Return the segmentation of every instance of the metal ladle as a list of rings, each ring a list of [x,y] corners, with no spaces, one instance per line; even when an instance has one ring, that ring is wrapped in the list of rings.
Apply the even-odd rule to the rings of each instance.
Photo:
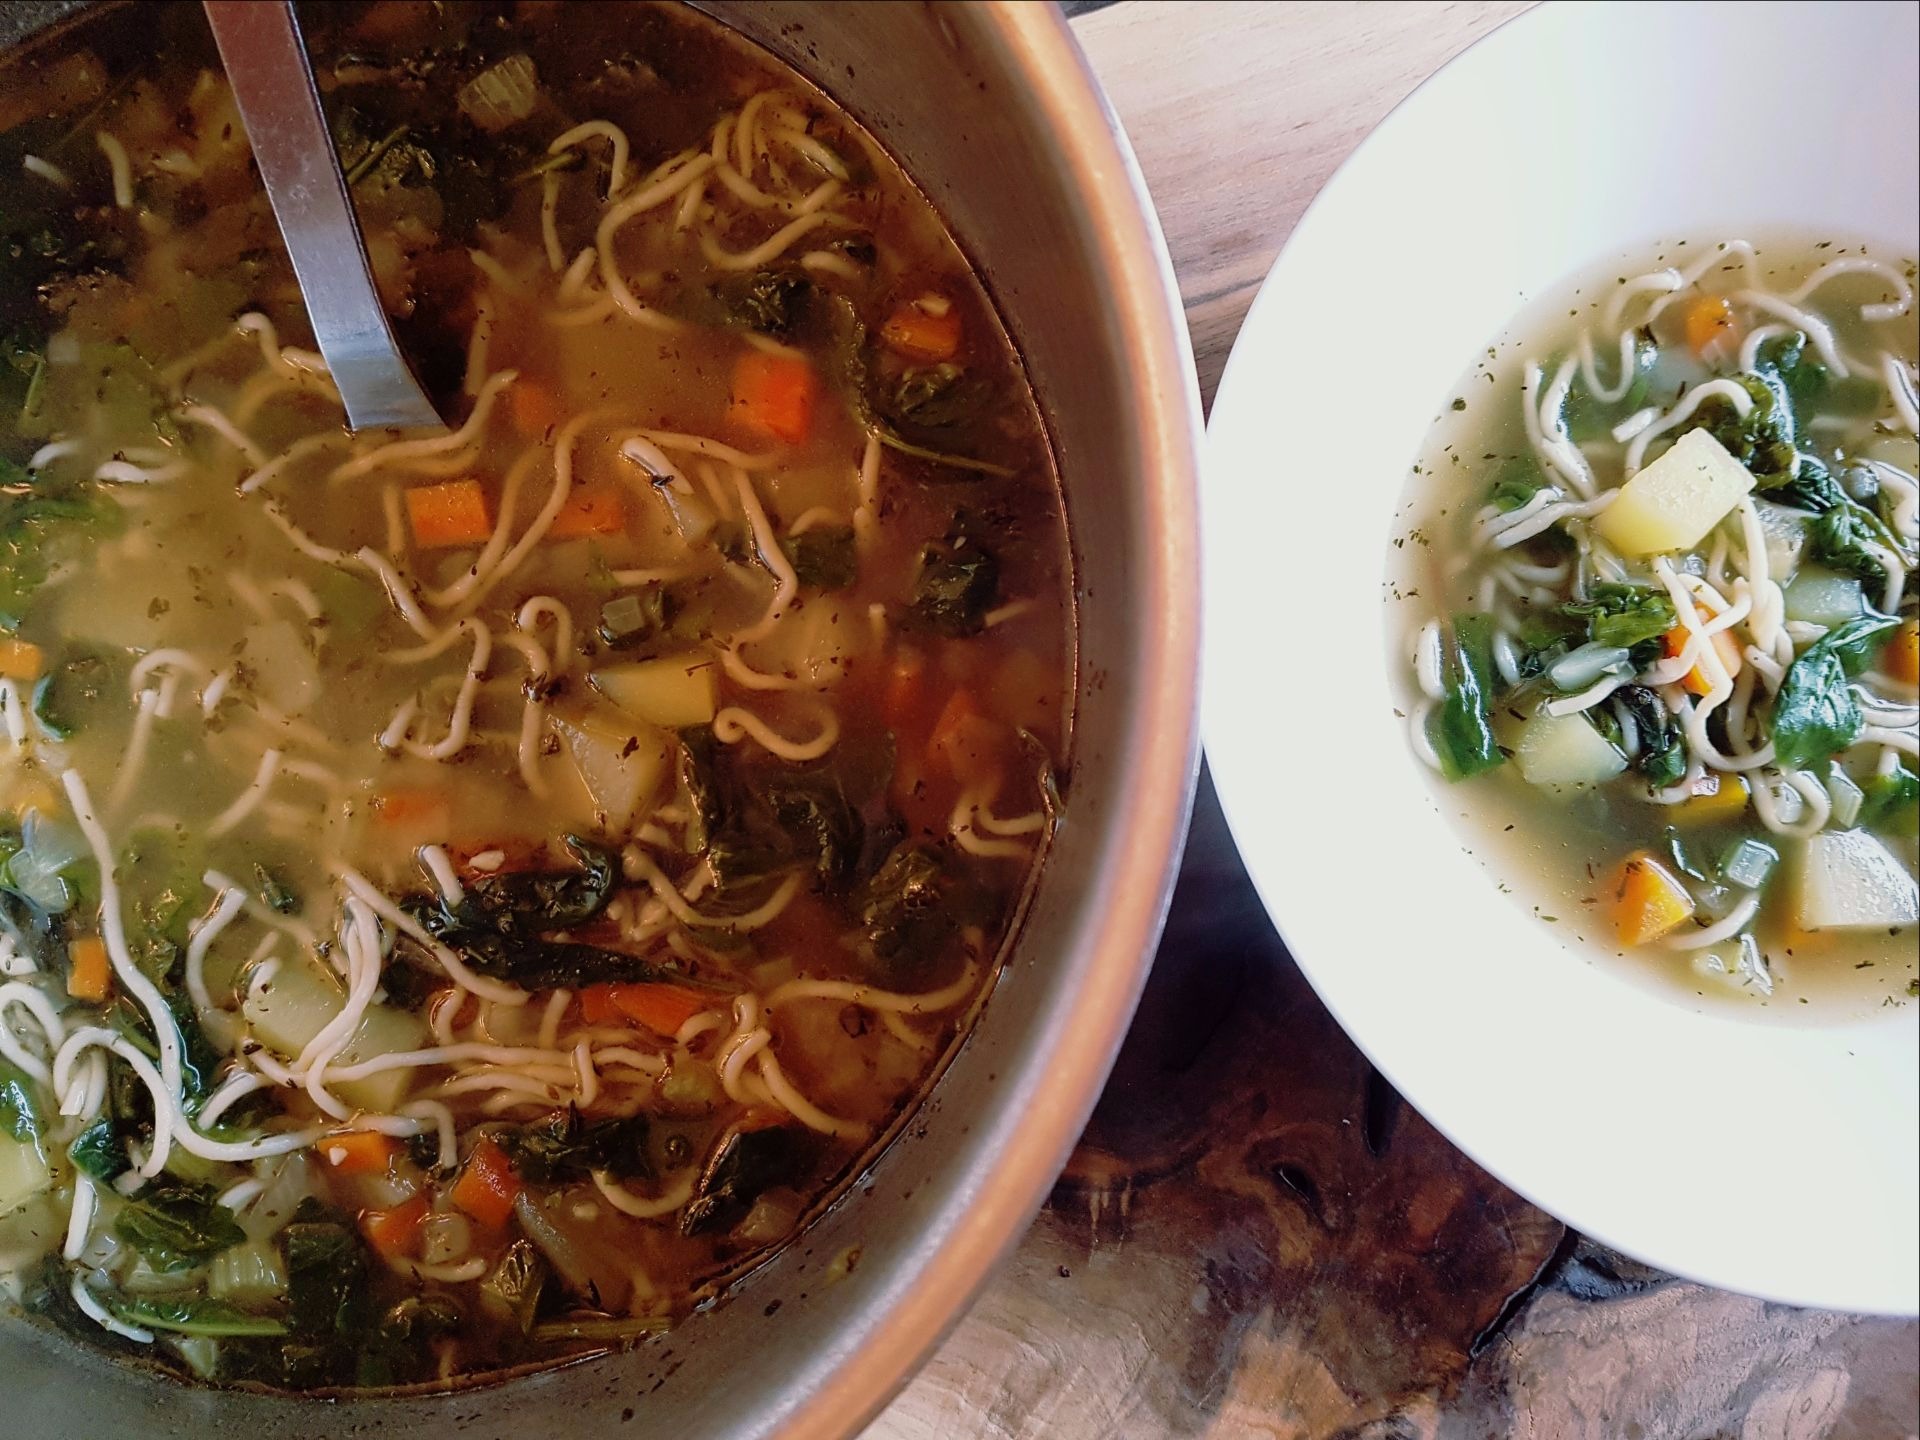
[[[263,181],[294,268],[318,344],[340,394],[352,428],[443,426],[442,420],[402,354],[376,290],[363,239],[290,0],[202,0]]]

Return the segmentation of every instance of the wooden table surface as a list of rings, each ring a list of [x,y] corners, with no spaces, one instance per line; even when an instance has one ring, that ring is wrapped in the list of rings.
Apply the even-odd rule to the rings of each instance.
[[[1920,1328],[1913,1323],[1794,1310],[1675,1281],[1569,1232],[1461,1156],[1373,1073],[1312,995],[1261,912],[1206,784],[1156,972],[1114,1077],[1064,1178],[1014,1257],[923,1372],[871,1428],[868,1440],[1090,1440],[1094,1437],[1261,1437],[1265,1440],[1854,1440],[1901,1440],[1920,1432]],[[1254,291],[1302,211],[1336,166],[1395,103],[1460,49],[1524,7],[1518,0],[1272,4],[1238,0],[1127,0],[1077,15],[1074,26],[1128,128],[1167,233],[1208,399]]]

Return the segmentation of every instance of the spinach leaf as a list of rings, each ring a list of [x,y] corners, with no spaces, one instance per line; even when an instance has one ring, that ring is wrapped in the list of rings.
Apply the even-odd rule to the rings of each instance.
[[[1770,373],[1745,372],[1730,378],[1747,392],[1753,403],[1744,419],[1731,401],[1720,395],[1709,396],[1694,412],[1696,427],[1705,429],[1749,469],[1763,490],[1790,478],[1797,453],[1795,420],[1787,392],[1781,381]]]
[[[1898,555],[1898,546],[1875,515],[1850,500],[1820,513],[1808,526],[1809,547],[1814,557],[1831,570],[1877,584],[1886,580],[1887,571],[1874,556],[1873,549],[1890,550]]]
[[[1688,764],[1687,748],[1679,722],[1653,690],[1643,686],[1629,684],[1615,693],[1634,720],[1639,746],[1635,767],[1654,788],[1666,788],[1678,782],[1686,772]]]
[[[1848,680],[1865,668],[1882,636],[1898,623],[1895,618],[1871,613],[1846,622],[1815,642],[1793,662],[1779,690],[1772,713],[1772,735],[1781,764],[1803,768],[1843,751],[1857,740],[1865,722]]]
[[[246,1235],[229,1210],[217,1204],[212,1191],[204,1187],[155,1181],[122,1208],[114,1223],[114,1235],[135,1248],[157,1272],[170,1273],[195,1268],[226,1248],[244,1242]]]
[[[1531,454],[1508,456],[1496,473],[1487,493],[1487,502],[1504,513],[1522,509],[1541,490],[1548,486],[1549,480],[1539,463]]]
[[[378,1318],[362,1342],[356,1361],[354,1384],[365,1387],[412,1384],[435,1377],[439,1364],[434,1343],[458,1334],[464,1319],[460,1306],[449,1294],[410,1295],[393,1305]]]
[[[519,1238],[511,1243],[493,1269],[479,1284],[483,1303],[505,1316],[523,1336],[531,1331],[537,1311],[541,1293],[550,1272],[548,1264],[536,1246],[529,1239]]]
[[[1630,648],[1665,635],[1678,622],[1670,596],[1664,590],[1621,584],[1599,583],[1592,586],[1590,600],[1565,602],[1559,609],[1567,616],[1587,619],[1588,639],[1601,645]]]
[[[1463,613],[1454,617],[1443,658],[1443,697],[1429,721],[1428,732],[1447,778],[1457,781],[1498,767],[1506,758],[1494,737],[1489,718],[1495,675],[1491,659],[1492,619],[1486,615]]]
[[[743,1218],[757,1196],[776,1185],[799,1182],[805,1175],[809,1146],[803,1133],[785,1125],[754,1129],[732,1128],[721,1137],[705,1161],[692,1198],[680,1214],[681,1233],[690,1236],[728,1228]]]
[[[612,851],[570,834],[562,842],[577,864],[573,869],[531,872],[506,872],[475,876],[465,882],[463,902],[450,915],[460,926],[492,929],[501,935],[533,937],[547,931],[571,929],[591,921],[605,909],[618,877],[618,862]]]
[[[1897,765],[1892,772],[1875,775],[1864,783],[1865,797],[1856,823],[1863,828],[1884,830],[1890,833],[1912,835],[1920,830],[1920,777],[1902,765]]]
[[[515,1172],[534,1184],[586,1179],[593,1171],[604,1171],[618,1178],[651,1178],[652,1166],[648,1150],[650,1123],[646,1114],[587,1123],[575,1108],[555,1112],[541,1123],[501,1131],[495,1136],[514,1163]]]
[[[282,1230],[278,1239],[286,1264],[290,1328],[295,1335],[313,1338],[336,1336],[353,1337],[365,1324],[368,1305],[369,1257],[350,1219],[310,1196],[297,1206],[292,1220]]]
[[[1588,389],[1583,372],[1576,368],[1563,405],[1562,420],[1570,438],[1577,443],[1585,443],[1606,436],[1615,424],[1643,406],[1650,387],[1658,349],[1651,335],[1643,329],[1634,335],[1631,360],[1632,374],[1624,394],[1615,401],[1603,401]],[[1599,362],[1607,369],[1617,363],[1617,352]],[[1546,367],[1549,377],[1557,371],[1557,364]]]
[[[949,430],[968,424],[982,415],[993,398],[989,385],[975,374],[948,362],[935,365],[915,367],[904,372],[888,397],[884,410],[886,417],[906,433]]]
[[[282,915],[296,914],[301,908],[301,903],[297,894],[286,884],[277,871],[263,863],[256,862],[253,868],[256,882],[255,895],[268,908]]]
[[[817,526],[798,535],[785,537],[780,543],[802,586],[828,591],[842,590],[852,586],[858,578],[858,563],[853,530],[849,528]]]
[[[1797,424],[1804,430],[1816,414],[1851,416],[1873,414],[1881,402],[1882,389],[1876,381],[1860,375],[1838,380],[1813,351],[1805,333],[1797,330],[1762,343],[1756,358],[1756,371],[1776,377],[1788,395]]]
[[[225,1301],[215,1298],[187,1298],[154,1296],[119,1301],[110,1307],[121,1321],[153,1330],[186,1335],[221,1338],[278,1336],[287,1333],[286,1320],[274,1316],[249,1313]]]
[[[132,1167],[125,1139],[112,1117],[103,1115],[80,1133],[69,1146],[68,1155],[76,1169],[98,1181],[109,1182]]]
[[[855,906],[863,931],[864,948],[884,976],[895,981],[924,977],[948,952],[962,925],[977,919],[981,900],[949,852],[916,842],[899,844],[858,891]]]
[[[78,648],[69,650],[40,678],[33,691],[33,709],[42,726],[57,739],[68,739],[125,697],[123,657],[104,652]]]
[[[100,492],[78,497],[21,491],[14,485],[0,491],[0,632],[14,633],[24,621],[33,598],[56,565],[76,555],[85,542],[102,538],[116,529],[123,513],[118,503]]]
[[[716,298],[726,320],[759,333],[777,337],[789,334],[798,322],[813,292],[811,282],[802,275],[791,271],[764,270],[745,276],[731,278],[714,287]]]
[[[33,1084],[25,1074],[4,1060],[0,1060],[0,1134],[22,1142],[37,1144],[43,1128],[43,1121],[34,1095]]]
[[[510,934],[457,922],[436,906],[416,901],[404,907],[437,939],[459,952],[467,964],[479,973],[511,982],[529,990],[579,987],[590,984],[621,981],[638,982],[680,977],[674,970],[635,955],[590,944],[568,941],[556,941],[519,933]]]
[[[929,542],[921,550],[910,603],[913,616],[924,626],[939,633],[957,637],[976,634],[983,628],[985,615],[998,601],[999,567],[996,556],[958,530],[942,540]]]
[[[1770,477],[1759,486],[1770,500],[1817,514],[1848,503],[1848,499],[1827,466],[1815,457],[1802,453],[1797,474]]]

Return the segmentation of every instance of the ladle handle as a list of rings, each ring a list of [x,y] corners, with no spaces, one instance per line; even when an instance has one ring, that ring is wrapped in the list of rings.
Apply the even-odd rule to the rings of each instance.
[[[354,428],[439,426],[443,423],[403,357],[378,296],[362,236],[327,124],[291,0],[202,0],[227,75],[304,298],[315,334]]]

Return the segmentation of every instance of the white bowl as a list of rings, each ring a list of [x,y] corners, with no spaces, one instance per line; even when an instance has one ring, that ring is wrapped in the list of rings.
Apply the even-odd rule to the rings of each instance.
[[[1828,228],[1915,254],[1920,211],[1914,5],[1551,5],[1514,20],[1457,59],[1398,108],[1342,168],[1300,223],[1255,303],[1224,376],[1211,419],[1203,501],[1208,621],[1202,724],[1210,763],[1241,854],[1293,954],[1342,1025],[1410,1102],[1492,1173],[1580,1230],[1652,1264],[1709,1283],[1788,1302],[1886,1314],[1920,1312],[1920,1004],[1855,1020],[1791,1026],[1708,1012],[1628,978],[1606,957],[1572,951],[1496,885],[1437,809],[1391,706],[1381,582],[1396,503],[1433,420],[1470,362],[1528,302],[1611,256],[1649,255],[1655,241]]]

